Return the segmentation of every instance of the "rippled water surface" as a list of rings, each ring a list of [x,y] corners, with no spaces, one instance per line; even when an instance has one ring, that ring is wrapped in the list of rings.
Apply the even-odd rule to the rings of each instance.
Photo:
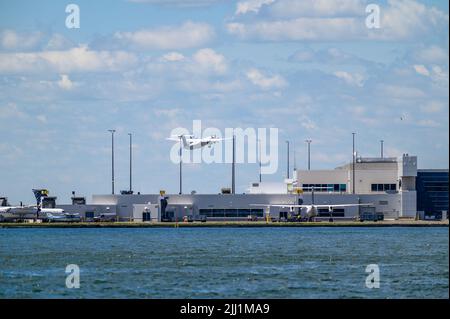
[[[448,228],[416,228],[392,227],[388,228],[175,228],[106,229],[0,229],[0,298],[449,298],[449,239]],[[64,270],[69,263],[80,266],[80,289],[68,289],[65,284],[67,275]],[[366,289],[366,267],[370,264],[378,264],[380,271],[380,289]]]

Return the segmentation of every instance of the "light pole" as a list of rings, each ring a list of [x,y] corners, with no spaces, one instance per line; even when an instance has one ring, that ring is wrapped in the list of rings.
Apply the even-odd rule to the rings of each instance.
[[[128,133],[129,137],[129,189],[130,195],[132,192],[132,133]]]
[[[384,158],[384,140],[380,140],[381,148],[381,158]]]
[[[353,132],[352,134],[353,140],[353,153],[352,170],[352,181],[353,184],[352,189],[352,193],[355,194],[355,163],[356,159],[355,148],[355,137],[356,133]]]
[[[233,131],[232,148],[233,148],[232,153],[233,153],[232,160],[232,194],[235,194],[235,136]]]
[[[180,136],[180,148],[179,153],[180,157],[179,170],[179,193],[181,196],[182,192],[182,150],[183,146],[182,141],[182,136]]]
[[[289,165],[290,167],[289,163],[290,165],[289,160],[290,155],[289,146],[289,141],[286,141],[287,145],[287,178],[288,180],[290,176],[289,171]]]
[[[308,170],[310,170],[310,145],[312,141],[311,139],[308,139],[304,141],[306,142],[308,147],[307,146],[308,154]]]
[[[293,170],[295,171],[297,170],[296,161],[296,154],[295,143],[294,141],[293,148]],[[293,177],[294,179],[294,176]]]
[[[111,134],[111,139],[112,151],[111,155],[112,171],[112,194],[114,195],[115,191],[114,193],[114,136],[115,130],[113,129],[109,130],[108,130]]]
[[[261,141],[262,140],[258,139],[258,154],[259,170],[259,181],[261,184],[262,180],[261,163]]]

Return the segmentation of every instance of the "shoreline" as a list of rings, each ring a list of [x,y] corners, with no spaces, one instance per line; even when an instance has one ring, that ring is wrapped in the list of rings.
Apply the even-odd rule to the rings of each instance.
[[[449,221],[417,221],[405,220],[401,221],[397,220],[395,221],[361,222],[354,221],[348,222],[341,222],[337,221],[331,222],[327,221],[315,222],[265,222],[245,221],[209,222],[181,222],[177,223],[173,222],[101,222],[61,223],[0,223],[0,228],[186,228],[184,227],[193,228],[206,228],[210,227],[215,228],[227,227],[228,228],[233,227],[237,228],[242,227],[252,228],[253,227],[332,227],[353,227],[357,228],[362,227],[449,227]]]

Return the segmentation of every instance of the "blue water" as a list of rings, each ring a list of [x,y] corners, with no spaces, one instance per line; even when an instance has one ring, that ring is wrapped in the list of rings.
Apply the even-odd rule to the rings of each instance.
[[[400,228],[188,228],[94,229],[0,229],[0,298],[449,298],[449,239],[448,228]],[[80,268],[80,289],[67,289],[65,267],[69,264],[77,264]],[[366,288],[367,264],[378,264],[380,271],[380,287],[372,289]]]

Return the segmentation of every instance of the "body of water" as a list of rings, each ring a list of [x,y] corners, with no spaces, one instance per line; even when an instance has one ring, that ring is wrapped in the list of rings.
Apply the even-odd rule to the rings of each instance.
[[[0,229],[0,298],[449,298],[449,237],[448,228],[431,228],[388,227],[384,228],[221,228],[59,229],[50,228]],[[70,264],[76,264],[80,270],[80,288],[66,288],[66,266]],[[366,285],[366,267],[371,264],[377,264],[380,274],[379,288],[368,289]]]

